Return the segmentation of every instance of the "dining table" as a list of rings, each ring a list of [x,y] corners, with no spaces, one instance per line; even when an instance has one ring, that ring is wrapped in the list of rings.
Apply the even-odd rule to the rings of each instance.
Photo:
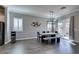
[[[41,35],[56,35],[56,33],[41,33]]]
[[[52,33],[41,33],[41,40],[42,42],[47,41],[48,42],[49,41],[53,42],[56,41],[60,41],[58,34],[54,32],[50,32]]]

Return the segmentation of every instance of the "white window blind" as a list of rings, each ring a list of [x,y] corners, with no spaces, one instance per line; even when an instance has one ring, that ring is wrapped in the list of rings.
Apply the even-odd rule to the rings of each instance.
[[[13,30],[16,31],[23,31],[23,19],[22,18],[18,18],[14,17],[14,26]]]

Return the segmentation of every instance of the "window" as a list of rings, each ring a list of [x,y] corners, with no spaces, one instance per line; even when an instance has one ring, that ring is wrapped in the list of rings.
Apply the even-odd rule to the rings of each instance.
[[[23,31],[23,19],[19,18],[14,18],[14,26],[13,30],[16,31]]]
[[[52,29],[52,22],[48,22],[47,27],[47,28],[50,32]]]
[[[63,26],[62,28],[63,23],[59,22],[58,25],[58,32],[60,35],[64,35],[62,34],[63,32],[62,33]]]

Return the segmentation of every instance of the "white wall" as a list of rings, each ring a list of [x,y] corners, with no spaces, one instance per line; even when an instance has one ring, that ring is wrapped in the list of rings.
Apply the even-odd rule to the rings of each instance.
[[[23,19],[23,31],[21,32],[17,32],[16,35],[16,39],[29,38],[37,37],[37,31],[42,32],[44,29],[45,31],[47,27],[46,23],[47,25],[47,21],[48,19],[38,17],[25,15],[23,14],[16,13],[10,12],[10,31],[14,30],[13,29],[13,19],[14,17],[18,17]],[[37,21],[41,23],[41,26],[39,27],[34,27],[31,25],[33,21]]]

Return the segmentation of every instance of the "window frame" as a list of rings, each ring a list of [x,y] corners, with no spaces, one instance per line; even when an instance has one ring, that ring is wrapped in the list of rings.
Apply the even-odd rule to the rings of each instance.
[[[23,31],[23,18],[15,17],[13,18],[13,31],[16,31],[16,32],[22,32]],[[21,27],[20,27],[20,20],[21,20]],[[17,20],[16,22],[15,20]],[[15,25],[15,23],[17,24]],[[17,27],[16,27],[17,26]]]

